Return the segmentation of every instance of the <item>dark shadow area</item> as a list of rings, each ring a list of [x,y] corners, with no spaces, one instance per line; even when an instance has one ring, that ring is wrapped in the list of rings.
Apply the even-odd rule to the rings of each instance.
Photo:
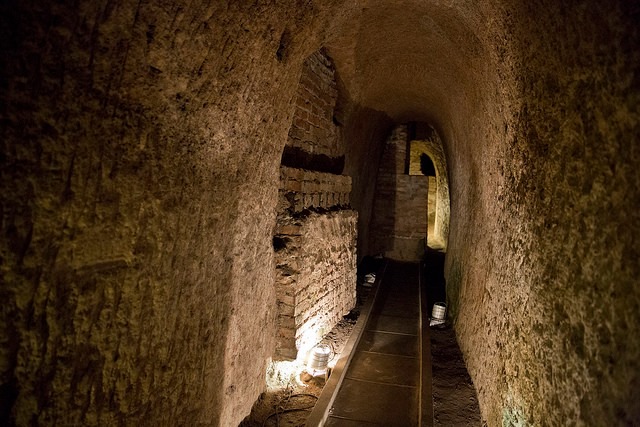
[[[286,146],[282,154],[281,165],[289,167],[328,173],[340,175],[343,172],[345,160],[345,156],[336,157],[332,157],[322,154],[313,154],[297,147]]]
[[[436,175],[435,167],[432,160],[427,154],[423,153],[420,156],[420,164],[421,172],[426,176],[431,176],[435,177]]]
[[[445,324],[436,326],[430,328],[430,341],[432,364],[432,383],[434,426],[481,426],[482,424],[476,390],[468,372],[451,323],[448,319]],[[444,275],[444,269],[445,253],[427,250],[423,259],[424,279],[427,295],[428,313],[430,317],[434,303],[439,302],[446,302],[446,287]]]
[[[446,302],[446,283],[444,275],[444,269],[445,253],[428,249],[425,253],[422,264],[423,270],[423,276],[425,279],[428,309],[428,315],[430,315],[435,302]]]
[[[397,149],[395,144],[387,143],[382,151],[377,174],[376,179],[371,225],[372,230],[371,234],[373,243],[370,247],[371,253],[380,254],[385,254],[393,249],[393,235],[395,227],[396,191],[396,176],[398,172],[396,161],[396,153]],[[393,138],[391,133],[386,139]]]
[[[383,257],[364,256],[358,265],[357,269],[356,306],[346,317],[356,320],[360,313],[360,309],[369,297],[372,287],[372,283],[368,283],[366,279],[367,275],[372,274],[374,275],[374,279],[382,274],[385,261]]]
[[[481,426],[482,424],[479,405],[475,388],[467,370],[462,354],[457,342],[454,330],[448,322],[441,328],[435,327],[430,330],[430,338],[432,362],[432,381],[434,425],[446,427],[455,426]]]
[[[434,129],[429,123],[425,122],[408,122],[408,141],[415,140],[424,140],[431,139],[433,136]]]
[[[371,256],[364,256],[360,262],[357,268],[357,280],[358,284],[363,283],[365,275],[372,273],[378,273],[378,272],[384,264],[384,258],[380,257],[378,258]]]

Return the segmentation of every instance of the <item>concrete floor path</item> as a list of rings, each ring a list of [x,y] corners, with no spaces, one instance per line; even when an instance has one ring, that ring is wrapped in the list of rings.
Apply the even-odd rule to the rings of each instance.
[[[359,338],[350,356],[348,367],[342,376],[338,389],[325,418],[325,426],[423,426],[431,426],[433,421],[430,384],[430,358],[428,328],[422,327],[429,324],[423,313],[426,300],[422,294],[420,284],[420,265],[416,263],[402,263],[389,261],[382,276],[377,279],[374,298]]]

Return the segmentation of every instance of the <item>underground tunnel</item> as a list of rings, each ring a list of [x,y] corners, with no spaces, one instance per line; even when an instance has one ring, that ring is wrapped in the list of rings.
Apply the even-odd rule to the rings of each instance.
[[[447,314],[477,396],[482,422],[489,426],[640,425],[640,30],[638,1],[454,0],[131,1],[112,0],[57,2],[7,0],[0,4],[0,132],[0,272],[0,423],[4,425],[239,425],[266,387],[265,373],[274,361],[295,360],[356,305],[357,268],[368,256],[415,263],[430,245],[444,253]],[[432,161],[432,175],[420,173],[423,153]]]

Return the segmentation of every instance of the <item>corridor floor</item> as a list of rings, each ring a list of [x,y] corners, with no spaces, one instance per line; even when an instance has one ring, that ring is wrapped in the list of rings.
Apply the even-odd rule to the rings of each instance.
[[[422,350],[421,335],[421,302],[419,280],[419,265],[390,262],[387,267],[367,322],[346,374],[329,413],[325,426],[345,426],[368,425],[395,426],[419,426],[422,411],[421,402],[421,354]]]
[[[429,253],[423,264],[388,261],[381,278],[376,282],[377,289],[372,294],[373,299],[361,331],[343,373],[335,372],[331,375],[341,375],[342,381],[337,385],[326,416],[325,426],[482,426],[475,389],[468,374],[452,328],[448,323],[439,329],[430,329],[428,315],[434,302],[444,299],[444,281],[442,271],[443,253]],[[312,414],[307,425],[314,425],[315,421]]]

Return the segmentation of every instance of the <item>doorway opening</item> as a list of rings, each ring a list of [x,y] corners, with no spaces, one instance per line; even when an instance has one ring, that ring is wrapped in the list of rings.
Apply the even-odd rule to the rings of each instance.
[[[447,165],[442,141],[436,131],[429,124],[414,122],[409,124],[408,150],[409,154],[407,163],[409,175],[426,175],[429,180],[428,184],[427,231],[427,247],[430,249],[445,252],[448,239],[450,210]]]

